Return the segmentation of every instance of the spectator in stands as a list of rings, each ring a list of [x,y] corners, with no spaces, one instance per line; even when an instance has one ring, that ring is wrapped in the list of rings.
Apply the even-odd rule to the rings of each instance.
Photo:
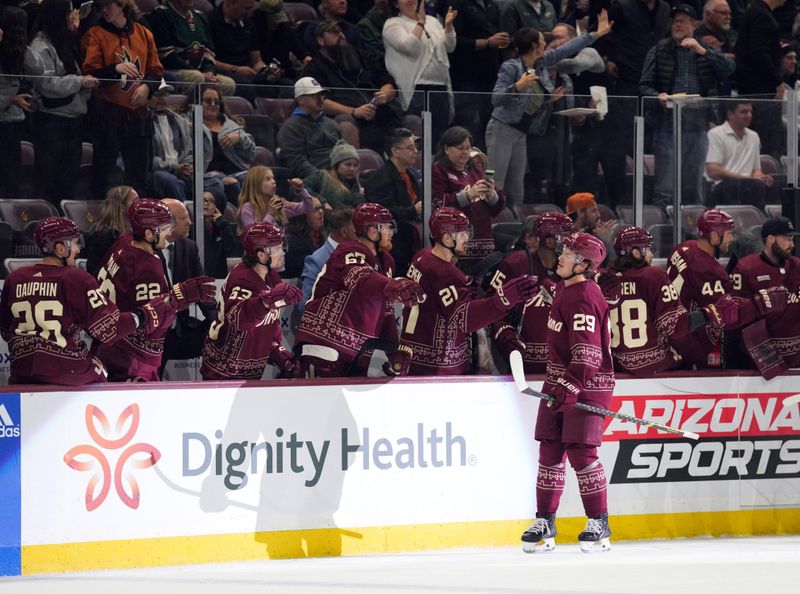
[[[224,95],[231,95],[235,94],[236,84],[234,80],[217,72],[211,29],[206,14],[192,8],[193,0],[166,0],[165,4],[159,5],[146,19],[153,33],[158,52],[164,68],[172,72],[182,81],[196,85],[206,83],[219,85]]]
[[[39,97],[39,106],[33,117],[34,155],[38,194],[57,206],[62,199],[75,199],[81,161],[84,121],[91,90],[100,83],[93,75],[81,75],[76,33],[79,23],[79,13],[68,0],[44,0],[40,6],[38,28],[25,56],[25,72],[35,77],[34,84]]]
[[[86,252],[87,256],[87,270],[92,276],[96,276],[108,251],[118,238],[124,235],[129,234],[131,230],[127,215],[129,206],[139,198],[135,189],[129,186],[117,186],[109,189],[101,207],[101,215],[94,228],[94,232],[87,238]]]
[[[33,110],[33,95],[21,88],[21,80],[16,75],[23,74],[27,43],[27,15],[22,9],[14,7],[0,8],[0,138],[0,198],[15,198],[19,196],[19,183],[22,158],[20,141],[22,140],[26,113]]]
[[[437,141],[451,120],[451,84],[448,54],[454,51],[457,42],[454,21],[458,13],[450,5],[444,20],[444,29],[435,17],[425,14],[425,3],[414,0],[389,0],[393,16],[384,23],[383,38],[386,52],[385,59],[386,68],[393,78],[400,91],[400,101],[402,108],[412,114],[420,114],[427,94],[428,107],[432,114],[433,140]]]
[[[163,84],[153,95],[149,102],[149,108],[153,115],[153,144],[152,185],[155,197],[160,198],[170,197],[185,201],[192,193],[194,155],[190,124],[187,119],[169,109],[166,99],[173,89],[170,85]],[[206,162],[211,158],[210,152],[206,157]]]
[[[344,140],[340,140],[334,145],[330,155],[331,168],[324,170],[317,170],[304,179],[304,183],[309,192],[320,198],[325,208],[330,209],[345,206],[353,208],[364,201],[364,190],[359,181],[360,161],[358,151]]]
[[[235,81],[237,94],[253,102],[257,95],[261,95],[260,85],[278,84],[283,75],[282,69],[275,65],[271,67],[266,64],[261,56],[258,30],[254,27],[252,16],[256,6],[256,0],[222,0],[224,1],[209,13],[208,17],[215,54],[214,61],[218,72],[223,72]],[[275,93],[263,93],[272,97]]]
[[[734,72],[736,65],[718,49],[692,36],[696,22],[695,10],[687,4],[681,4],[672,9],[671,37],[659,41],[646,55],[639,89],[642,96],[657,97],[659,105],[650,102],[650,107],[659,110],[654,114],[657,119],[654,136],[655,180],[653,204],[663,207],[673,203],[673,153],[674,131],[670,96],[678,94],[697,95],[705,97],[718,95],[720,87]],[[710,103],[698,102],[685,104],[682,109],[682,203],[695,204],[703,202],[703,157],[707,149],[707,132],[710,124],[716,123]]]
[[[241,256],[241,246],[234,233],[234,229],[230,222],[225,219],[222,214],[227,203],[223,195],[218,197],[209,191],[203,193],[204,237],[204,268],[209,275],[218,278],[225,278],[227,274],[227,258]]]
[[[374,5],[357,24],[361,41],[360,55],[366,68],[372,70],[385,69],[384,57],[385,53],[382,32],[386,20],[390,17],[389,0],[375,0]]]
[[[85,75],[91,74],[101,81],[94,94],[89,110],[89,128],[92,134],[94,162],[93,193],[95,197],[104,195],[109,186],[109,179],[116,166],[117,156],[121,153],[124,166],[125,183],[142,192],[152,161],[152,118],[147,106],[150,95],[158,87],[163,71],[151,32],[137,21],[140,14],[133,0],[96,0],[95,5],[99,4],[102,20],[87,31],[82,40],[85,56],[82,70]]]
[[[230,115],[224,103],[220,90],[214,87],[205,87],[202,92],[201,101],[203,110],[204,132],[204,154],[213,156],[207,166],[207,174],[222,180],[229,201],[236,202],[241,181],[255,157],[255,140],[244,128],[241,118]],[[237,190],[235,196],[232,190]]]
[[[697,39],[720,50],[731,60],[735,59],[734,51],[736,35],[731,26],[732,12],[727,0],[707,0],[703,8],[703,20],[695,30],[694,35]]]
[[[445,206],[457,208],[464,211],[473,227],[474,235],[466,245],[464,254],[459,255],[459,265],[468,273],[477,262],[495,250],[491,227],[491,219],[499,214],[505,206],[505,200],[502,191],[498,192],[493,181],[484,178],[485,171],[479,167],[473,167],[470,161],[470,152],[472,148],[472,138],[468,131],[461,127],[452,127],[445,131],[441,138],[432,169],[432,209],[436,210]]]
[[[341,242],[356,240],[355,230],[352,222],[353,208],[341,207],[333,210],[326,218],[326,222],[329,232],[327,239],[316,251],[305,257],[301,277],[301,283],[303,294],[303,300],[298,306],[301,313],[305,307],[305,302],[310,298],[313,286],[318,276],[331,254]]]
[[[524,27],[529,27],[543,33],[551,31],[557,22],[557,13],[552,3],[547,0],[511,0],[503,6],[500,16],[500,30],[513,36],[518,30]]]
[[[400,105],[395,99],[395,88],[393,81],[384,68],[376,70],[365,69],[358,52],[347,40],[342,31],[341,24],[333,21],[324,21],[317,27],[316,36],[318,54],[303,68],[303,75],[312,77],[328,90],[322,109],[326,115],[334,118],[340,123],[343,136],[349,139],[354,146],[366,147],[378,151],[382,149],[383,139],[388,131],[400,126]]]
[[[532,131],[541,133],[546,127],[552,107],[548,102],[550,93],[556,90],[547,70],[563,59],[573,56],[610,31],[607,15],[604,11],[598,24],[598,31],[587,33],[547,51],[543,37],[539,31],[528,27],[522,28],[515,34],[514,43],[520,56],[506,61],[501,65],[492,98],[494,109],[486,130],[487,148],[490,168],[495,169],[495,183],[505,191],[512,203],[521,203],[524,198],[524,176],[528,162],[527,135]]]
[[[264,166],[254,166],[246,173],[242,187],[242,192],[239,198],[237,216],[240,234],[248,227],[255,222],[267,222],[280,227],[285,227],[289,218],[314,212],[314,205],[312,197],[305,188],[302,180],[298,178],[289,179],[294,194],[302,200],[299,202],[288,201],[276,194],[277,184],[272,169]]]
[[[413,168],[416,162],[418,150],[417,143],[419,139],[407,128],[399,128],[390,132],[386,139],[386,147],[385,152],[388,159],[384,166],[373,173],[365,183],[364,191],[366,201],[379,203],[390,211],[398,227],[392,242],[391,254],[396,264],[398,276],[404,276],[414,254],[422,248],[420,226],[422,221],[423,197],[419,174]]]
[[[485,146],[484,131],[492,111],[491,95],[501,61],[501,50],[510,46],[511,38],[508,32],[502,30],[499,24],[500,10],[495,0],[486,0],[480,3],[469,0],[453,0],[451,4],[458,14],[454,22],[454,27],[457,32],[456,48],[450,57],[451,66],[450,71],[453,85],[455,110],[454,124],[462,126],[469,130],[478,146]]]
[[[290,52],[299,58],[305,54],[301,41],[297,39],[293,24],[286,12],[282,0],[260,0],[253,15],[253,22],[258,34],[259,48],[262,59],[269,64],[276,63],[282,71],[275,84],[285,85],[281,88],[273,88],[275,96],[291,98],[293,93],[291,87],[297,76],[292,64]]]
[[[345,19],[348,12],[348,0],[321,0],[319,7],[322,18],[312,22],[305,28],[302,41],[305,48],[310,55],[315,56],[319,50],[319,46],[316,39],[319,26],[326,21],[339,24],[342,31],[350,45],[360,50],[361,44],[359,29],[352,23]]]
[[[727,103],[727,122],[708,131],[708,150],[705,161],[707,177],[714,182],[709,202],[712,206],[718,204],[751,204],[763,209],[767,189],[773,187],[773,178],[761,170],[759,134],[748,128],[752,120],[753,112],[751,103],[740,101]]]
[[[315,170],[328,168],[330,164],[330,152],[334,145],[342,136],[340,126],[333,120],[324,116],[323,111],[324,95],[326,91],[316,79],[309,77],[303,77],[295,83],[294,93],[297,106],[289,118],[284,121],[277,136],[278,145],[281,149],[279,155],[280,160],[289,170],[289,175],[304,178],[312,174]]]
[[[601,221],[601,215],[594,197],[591,193],[575,193],[568,198],[566,204],[566,213],[573,221],[573,231],[589,233],[601,239],[607,247],[611,246],[617,223],[612,219]],[[606,253],[611,253],[608,249]]]
[[[763,99],[782,99],[784,91],[781,74],[781,55],[779,26],[772,12],[787,0],[754,0],[744,15],[738,33],[736,48],[736,82],[739,95],[751,95]],[[763,153],[770,153],[777,158],[782,152],[784,140],[781,136],[780,103],[774,102],[759,102],[753,111],[753,129],[761,139]]]
[[[305,258],[319,248],[326,241],[324,208],[318,198],[313,197],[314,211],[303,216],[298,216],[291,219],[286,226],[286,234],[287,248],[285,264],[285,269],[281,273],[282,278],[298,279],[302,274]]]

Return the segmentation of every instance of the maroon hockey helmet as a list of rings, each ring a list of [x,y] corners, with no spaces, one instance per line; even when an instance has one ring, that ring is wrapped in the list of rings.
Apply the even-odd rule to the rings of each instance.
[[[145,230],[149,229],[153,230],[172,223],[174,219],[169,208],[161,201],[149,198],[140,198],[132,203],[128,209],[128,217],[132,231],[135,237],[144,237]]]
[[[654,240],[651,234],[647,231],[639,227],[632,226],[624,229],[617,234],[613,246],[617,256],[630,255],[633,249],[639,249],[643,252],[647,248],[652,248],[654,244]]]
[[[703,237],[709,238],[712,231],[717,231],[720,236],[724,235],[725,231],[734,229],[734,219],[728,214],[718,209],[708,209],[701,213],[697,221],[697,227],[700,234]]]
[[[44,254],[53,254],[56,244],[65,241],[75,239],[80,239],[81,233],[75,222],[66,218],[56,217],[47,217],[39,222],[35,228],[34,237],[35,243]]]
[[[576,264],[588,259],[591,264],[586,271],[595,271],[605,259],[606,255],[606,249],[604,243],[598,238],[593,235],[582,232],[578,232],[570,235],[564,240],[563,247],[569,249],[579,257]]]
[[[285,237],[284,230],[277,226],[266,222],[256,222],[246,228],[241,237],[241,241],[245,255],[253,258],[257,258],[257,252],[266,250],[269,248],[277,246],[284,246],[285,251]]]
[[[466,231],[471,233],[472,226],[466,214],[454,207],[442,207],[433,212],[429,220],[429,227],[432,241],[439,241],[446,233],[456,233]]]
[[[533,227],[533,232],[540,242],[551,236],[566,236],[572,233],[573,223],[569,216],[562,213],[552,211],[548,211],[541,214],[536,220]]]
[[[361,203],[355,208],[353,216],[353,223],[357,236],[362,237],[366,236],[370,226],[374,226],[383,224],[390,225],[396,225],[391,213],[388,209],[381,205],[376,203]]]

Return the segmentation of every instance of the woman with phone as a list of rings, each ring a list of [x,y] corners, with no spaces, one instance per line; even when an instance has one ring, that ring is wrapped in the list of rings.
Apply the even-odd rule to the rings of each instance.
[[[14,7],[0,8],[0,140],[0,197],[5,198],[18,197],[21,162],[22,157],[20,145],[26,116],[33,108],[33,96],[21,88],[22,79],[17,75],[22,75],[27,42],[27,15],[22,9]]]
[[[458,264],[468,274],[474,265],[495,250],[491,226],[491,218],[499,214],[505,206],[505,199],[502,191],[496,188],[493,179],[494,172],[487,177],[487,172],[480,163],[474,163],[471,156],[472,148],[472,138],[468,130],[462,127],[455,126],[446,130],[442,135],[432,169],[432,206],[433,210],[446,206],[460,209],[467,215],[473,228],[473,236],[465,247],[465,253],[458,258]]]

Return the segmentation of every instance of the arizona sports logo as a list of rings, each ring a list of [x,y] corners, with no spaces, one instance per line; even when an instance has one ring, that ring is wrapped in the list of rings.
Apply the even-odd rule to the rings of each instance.
[[[89,435],[96,445],[84,444],[73,447],[64,456],[64,462],[74,470],[91,473],[85,492],[85,506],[87,511],[92,511],[100,507],[109,495],[112,483],[111,464],[106,454],[100,448],[113,451],[125,448],[118,456],[113,473],[113,482],[117,495],[124,504],[132,509],[137,509],[140,501],[140,495],[138,483],[132,472],[133,468],[144,469],[156,464],[162,455],[153,445],[145,443],[136,443],[129,445],[138,429],[140,416],[138,404],[131,404],[122,411],[112,431],[111,426],[105,414],[96,405],[88,404],[85,413],[85,422]],[[123,431],[127,424],[127,430]]]
[[[619,441],[619,448],[610,483],[633,483],[784,478],[800,477],[800,410],[796,402],[784,402],[792,394],[727,394],[723,395],[700,395],[687,397],[653,396],[630,399],[622,397],[619,412],[652,420],[702,435],[700,440],[692,441],[665,435],[654,429],[614,419],[607,424],[603,441]]]

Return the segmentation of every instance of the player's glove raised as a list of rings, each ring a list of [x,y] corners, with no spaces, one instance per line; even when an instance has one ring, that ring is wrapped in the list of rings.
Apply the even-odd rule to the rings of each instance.
[[[303,292],[296,286],[281,282],[270,289],[265,289],[260,292],[259,296],[264,306],[268,309],[278,309],[290,305],[298,304],[303,298]]]
[[[557,382],[554,387],[549,390],[550,395],[555,399],[547,404],[555,412],[568,413],[573,410],[580,394],[580,390],[576,384],[563,377],[559,377]]]
[[[739,310],[738,305],[734,299],[728,294],[724,294],[713,303],[701,309],[708,319],[708,325],[713,328],[720,330],[730,326],[734,326],[738,323],[739,317]]]
[[[186,309],[191,305],[198,302],[213,302],[216,297],[216,287],[214,283],[215,278],[208,276],[199,276],[173,285],[170,291],[170,295],[178,312]]]
[[[753,297],[755,304],[760,316],[765,316],[771,314],[778,314],[783,312],[786,308],[789,294],[789,290],[782,286],[775,286],[759,290]]]
[[[383,368],[384,373],[388,376],[404,376],[408,374],[410,366],[411,359],[413,352],[411,348],[404,344],[400,344],[395,351],[388,356],[388,361],[384,363]]]
[[[172,300],[168,298],[168,294],[164,294],[153,299],[141,306],[135,313],[139,321],[140,326],[144,328],[144,333],[147,338],[158,331],[164,332],[166,328],[170,328],[175,319],[176,315],[176,308]]]
[[[425,294],[420,285],[412,279],[400,278],[398,279],[391,279],[384,285],[383,294],[386,300],[392,302],[399,302],[406,306],[410,307],[424,301]]]
[[[509,280],[496,290],[494,296],[495,302],[499,307],[507,310],[522,302],[525,302],[538,292],[540,283],[537,276],[533,275],[522,275]]]
[[[510,356],[511,352],[517,350],[521,353],[525,353],[525,345],[519,338],[515,329],[511,326],[506,324],[500,327],[495,331],[493,339],[495,346],[500,354],[506,358]]]
[[[619,301],[621,297],[621,283],[620,278],[616,272],[610,270],[598,274],[595,279],[607,303],[611,305],[616,305]]]

